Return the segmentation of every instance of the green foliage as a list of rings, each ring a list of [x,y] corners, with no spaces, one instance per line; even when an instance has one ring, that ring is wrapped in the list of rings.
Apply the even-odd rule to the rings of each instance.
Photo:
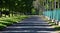
[[[3,24],[0,24],[0,30],[1,30],[7,26]]]
[[[49,24],[54,25],[52,26],[57,25],[53,22],[49,22]]]
[[[6,17],[1,17],[0,20],[0,29],[6,28],[5,27],[13,24],[19,22],[24,19],[28,17],[28,16],[23,15],[19,15],[17,16],[16,16],[11,17],[13,16],[9,17],[4,18]]]
[[[32,11],[32,15],[36,14],[36,11],[33,7]]]
[[[59,27],[55,27],[56,32],[57,31],[60,31],[60,25]]]
[[[1,6],[0,4],[1,11],[4,7],[6,9],[4,10],[9,9],[9,11],[14,12],[18,12],[27,14],[25,13],[31,13],[32,11],[31,10],[33,7],[33,0],[0,0],[0,2]]]
[[[6,26],[13,24],[11,22],[1,21],[0,22],[1,24],[8,25]]]
[[[56,9],[55,8],[55,5],[57,9],[58,7],[58,3],[59,5],[60,0],[56,0],[56,6],[55,4],[55,0],[40,0],[40,4],[43,8],[45,5],[45,9],[52,10]],[[44,2],[44,6],[43,4]],[[47,4],[47,2],[48,2],[48,3]],[[60,9],[60,6],[59,7]]]

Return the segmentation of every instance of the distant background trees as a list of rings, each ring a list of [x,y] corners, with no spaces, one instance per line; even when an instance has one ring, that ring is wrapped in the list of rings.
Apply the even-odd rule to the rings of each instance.
[[[13,14],[17,14],[18,12],[19,14],[32,14],[33,2],[34,0],[0,0],[0,13],[2,13],[0,16],[2,16],[2,14],[5,14],[6,15],[5,13],[7,13],[7,15],[12,14],[13,17]],[[2,12],[5,12],[5,13],[2,13]],[[6,11],[8,11],[8,13]]]
[[[57,8],[60,8],[60,0],[56,0],[56,1],[55,3],[55,0],[38,0],[40,1],[40,5],[41,5],[46,9],[50,10],[54,10],[55,9],[55,5],[57,10]],[[54,4],[56,3],[56,5]]]

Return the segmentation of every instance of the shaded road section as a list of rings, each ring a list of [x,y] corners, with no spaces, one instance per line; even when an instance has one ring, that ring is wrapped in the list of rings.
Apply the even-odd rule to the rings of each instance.
[[[16,24],[14,24],[11,26],[9,26],[2,31],[0,32],[3,33],[57,33],[55,32],[54,32],[54,28],[52,28],[50,24],[47,23],[49,22],[46,22],[39,17],[40,16],[35,15],[34,16],[30,16],[30,17]]]

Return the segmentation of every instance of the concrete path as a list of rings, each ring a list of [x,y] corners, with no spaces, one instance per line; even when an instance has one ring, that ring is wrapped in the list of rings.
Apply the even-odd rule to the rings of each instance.
[[[54,28],[52,28],[50,24],[49,24],[43,20],[38,16],[32,16],[23,21],[16,24],[14,24],[11,26],[9,26],[2,31],[0,33],[57,33],[55,32],[54,32]]]

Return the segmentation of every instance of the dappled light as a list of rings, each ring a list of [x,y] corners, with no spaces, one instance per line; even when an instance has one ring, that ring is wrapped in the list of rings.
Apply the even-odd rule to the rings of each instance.
[[[0,0],[0,33],[59,33],[60,31],[60,0]]]

